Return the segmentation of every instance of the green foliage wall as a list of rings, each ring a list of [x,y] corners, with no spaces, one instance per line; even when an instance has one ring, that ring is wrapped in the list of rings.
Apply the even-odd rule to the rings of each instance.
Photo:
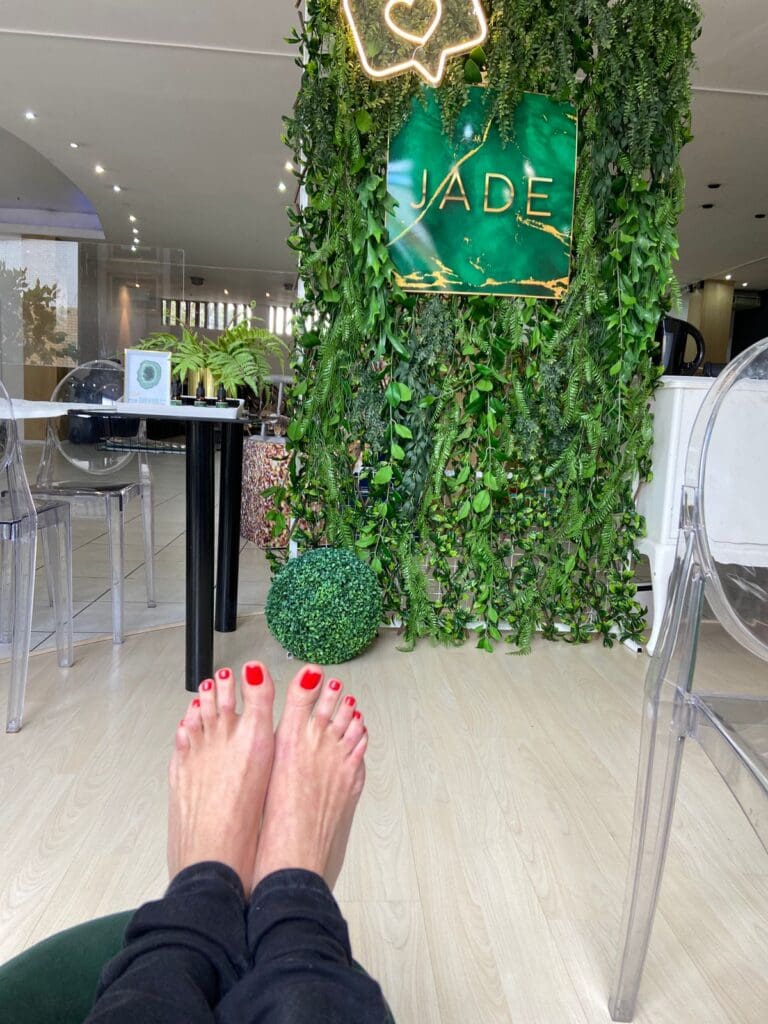
[[[357,549],[380,576],[387,618],[402,620],[409,642],[424,635],[458,643],[470,622],[479,626],[479,646],[488,649],[503,636],[525,651],[537,627],[553,638],[561,622],[574,642],[597,633],[639,638],[644,624],[628,568],[644,526],[634,507],[634,487],[648,472],[652,426],[647,407],[658,373],[651,359],[658,318],[675,298],[676,225],[682,198],[679,152],[690,136],[690,72],[700,16],[695,3],[676,0],[485,0],[491,33],[485,48],[492,113],[508,138],[515,104],[526,89],[573,101],[579,110],[580,140],[571,289],[563,301],[405,295],[396,287],[386,244],[386,160],[389,134],[401,125],[421,84],[414,74],[374,83],[360,69],[336,0],[308,0],[306,22],[294,37],[303,80],[293,116],[286,126],[308,202],[293,218],[292,239],[307,292],[298,319],[320,316],[299,330],[290,440],[295,454],[288,496],[302,549],[322,541]],[[451,61],[439,96],[447,124],[462,107],[467,91],[462,57]],[[370,494],[362,497],[353,470],[360,451]]]

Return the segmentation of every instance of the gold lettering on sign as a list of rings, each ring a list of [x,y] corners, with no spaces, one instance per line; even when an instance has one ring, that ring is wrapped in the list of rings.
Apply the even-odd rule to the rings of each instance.
[[[510,209],[514,201],[515,195],[515,189],[511,180],[501,173],[488,172],[485,177],[484,205],[483,208],[485,213],[497,214],[505,212]],[[490,206],[489,201],[490,188],[492,180],[498,180],[504,182],[509,190],[509,197],[505,204],[501,206]]]
[[[538,193],[533,191],[534,183],[542,183],[553,184],[553,178],[537,177],[531,177],[528,180],[527,216],[532,217],[538,217],[547,218],[552,216],[551,211],[535,210],[532,205],[533,200],[545,200],[550,198],[550,195],[546,193]]]
[[[448,182],[444,196],[438,209],[442,211],[447,201],[459,202],[463,203],[467,211],[471,213],[471,207],[461,176],[459,169],[455,167],[452,172]],[[454,185],[458,185],[460,195],[450,195]]]
[[[413,209],[418,210],[423,208],[426,202],[428,185],[428,172],[427,168],[424,168],[422,182],[422,195],[421,200],[418,204],[414,202],[410,204]]]

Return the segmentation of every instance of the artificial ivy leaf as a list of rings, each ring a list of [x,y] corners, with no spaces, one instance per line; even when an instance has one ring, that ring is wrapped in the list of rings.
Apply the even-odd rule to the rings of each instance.
[[[491,491],[495,491],[499,490],[499,485],[494,474],[487,470],[483,475],[483,484]]]
[[[378,574],[383,571],[383,566],[381,561],[378,557],[374,557],[370,563],[372,570]]]
[[[620,373],[623,360],[619,359],[610,367],[609,372],[610,375],[615,377]]]
[[[456,483],[461,484],[465,483],[468,479],[471,471],[470,465],[466,462],[459,472],[456,477]]]
[[[490,640],[485,635],[479,639],[477,644],[477,648],[485,651],[489,653],[493,653],[493,646]]]
[[[488,490],[480,490],[475,496],[472,503],[472,507],[476,513],[481,513],[488,509],[491,503],[491,496]]]
[[[377,539],[376,535],[372,534],[364,534],[355,541],[356,548],[365,548],[373,546],[376,543]]]
[[[406,402],[410,401],[412,397],[412,393],[411,388],[407,385],[401,382],[397,382],[397,387],[399,392],[399,396],[401,401]]]
[[[457,521],[460,521],[466,518],[469,514],[471,506],[469,499],[466,499],[461,505],[457,513]]]
[[[391,448],[391,454],[394,459],[399,460],[403,460],[405,457],[405,452],[403,448],[399,445],[395,443],[392,443]]]
[[[492,381],[488,380],[480,380],[476,382],[475,387],[478,391],[483,392],[488,392],[493,390],[493,385]]]
[[[413,434],[410,428],[404,424],[398,423],[394,423],[394,429],[396,434],[402,438],[409,439],[413,439]]]
[[[373,126],[373,122],[370,114],[367,110],[363,109],[357,112],[355,116],[355,123],[359,132],[366,134],[370,132]]]
[[[304,424],[300,421],[294,420],[289,425],[287,431],[287,436],[291,441],[295,442],[301,439],[304,434]]]
[[[478,84],[482,82],[482,74],[480,69],[476,63],[470,58],[465,62],[464,69],[464,79],[467,84]]]
[[[401,401],[399,388],[397,382],[391,380],[385,391],[385,397],[389,405],[393,408],[397,408]]]
[[[391,481],[393,474],[393,469],[391,465],[384,465],[378,470],[373,479],[373,485],[385,485]]]

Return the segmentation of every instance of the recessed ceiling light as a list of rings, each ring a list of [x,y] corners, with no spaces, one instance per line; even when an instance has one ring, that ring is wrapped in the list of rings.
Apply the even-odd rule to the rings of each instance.
[[[78,143],[73,141],[69,143],[69,147],[72,149],[76,149],[80,148]]]
[[[271,298],[271,294],[270,292],[266,292],[265,295],[267,298]]]
[[[295,169],[293,164],[292,161],[288,160],[285,164],[285,169],[286,171],[291,172]]]
[[[137,281],[135,284],[135,288],[140,288],[140,285]]]
[[[281,181],[278,185],[278,190],[281,192],[285,192],[287,189],[287,185],[283,182]]]
[[[118,184],[113,184],[112,188],[114,192],[118,193],[122,191],[122,187]]]
[[[710,209],[714,207],[714,203],[704,203],[706,204],[701,204],[701,208],[704,209]]]
[[[94,172],[99,175],[104,173],[105,169],[101,164],[97,163],[94,168]]]
[[[131,251],[134,252],[138,251],[137,250],[136,244],[131,246]]]
[[[37,115],[32,110],[27,110],[24,115],[26,120],[30,121],[35,120]]]
[[[136,245],[140,245],[141,244],[141,240],[137,237],[135,237],[134,240],[133,240]]]
[[[131,223],[135,223],[136,221],[136,217],[132,214],[130,215],[129,216],[129,220]]]
[[[132,230],[132,231],[134,235],[138,235],[139,234],[139,230],[138,229],[134,227]]]
[[[748,282],[743,282],[742,285],[742,287],[746,288],[748,286]]]
[[[707,187],[712,190],[716,190],[720,188],[721,187],[721,183],[709,183]]]
[[[732,274],[726,274],[725,276],[725,280],[728,281],[732,280]]]
[[[229,295],[229,290],[225,288],[224,291],[224,295]]]

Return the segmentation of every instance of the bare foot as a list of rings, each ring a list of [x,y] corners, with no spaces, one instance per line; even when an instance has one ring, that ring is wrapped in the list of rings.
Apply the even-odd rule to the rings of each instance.
[[[220,861],[232,867],[242,880],[246,896],[250,895],[259,832],[274,751],[273,722],[274,685],[266,669],[260,662],[250,662],[243,667],[241,684],[243,711],[237,715],[234,675],[230,669],[219,669],[214,679],[201,682],[198,695],[193,699],[176,733],[175,748],[169,767],[170,800],[169,811],[168,863],[171,879],[183,868],[202,861]]]
[[[364,755],[367,747],[367,731],[354,698],[342,696],[342,684],[334,678],[322,686],[322,670],[310,664],[290,682],[284,711],[276,733],[274,762],[265,806],[263,826],[256,857],[254,886],[271,872],[286,868],[303,868],[321,875],[331,889],[334,885],[342,866],[355,809],[365,781]]]

